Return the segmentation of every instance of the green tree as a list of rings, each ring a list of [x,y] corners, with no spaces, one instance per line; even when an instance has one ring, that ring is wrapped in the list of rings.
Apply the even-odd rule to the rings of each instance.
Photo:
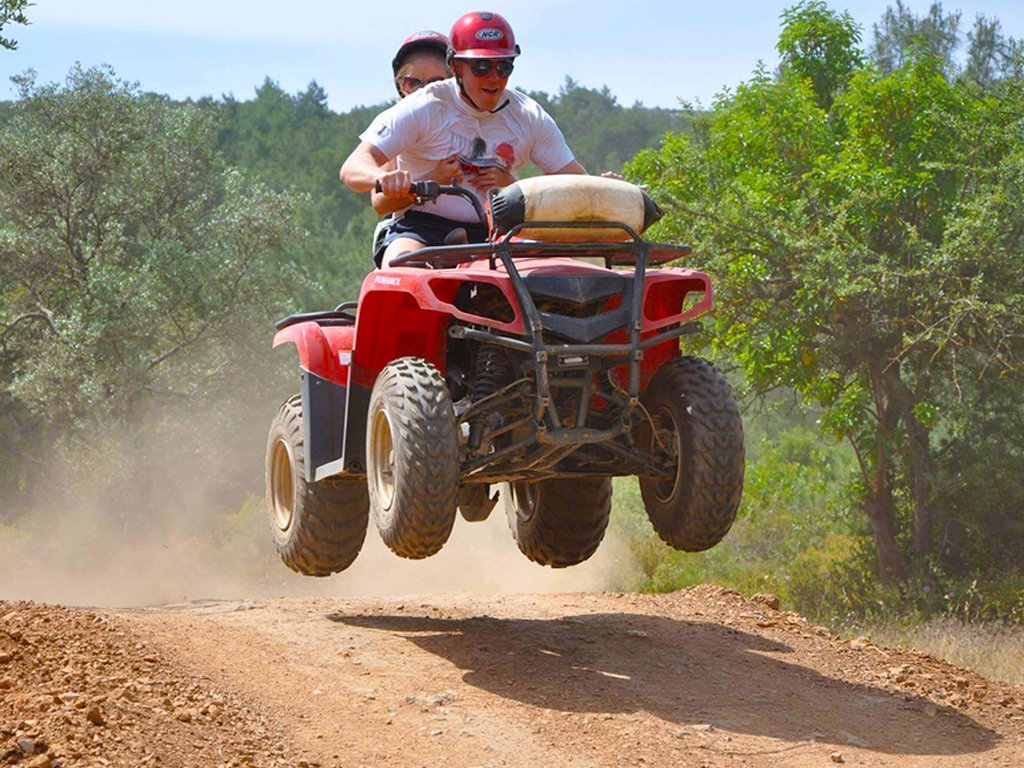
[[[848,13],[839,14],[833,11],[821,0],[809,0],[783,11],[782,18],[784,27],[777,46],[782,62],[782,68],[796,76],[809,78],[812,84],[820,105],[827,109],[831,107],[837,93],[843,88],[853,72],[862,65],[864,59],[859,47],[861,35],[859,27]]]
[[[824,109],[810,78],[772,78],[762,70],[705,114],[693,115],[694,137],[672,135],[658,152],[642,153],[631,170],[655,188],[669,212],[661,234],[696,245],[718,282],[714,343],[736,356],[754,393],[791,386],[812,404],[825,408],[823,427],[849,442],[859,462],[864,511],[872,527],[882,579],[893,582],[905,575],[907,551],[923,556],[931,550],[934,506],[934,429],[949,422],[945,404],[964,394],[956,382],[1020,372],[1024,334],[1024,205],[1016,192],[1022,158],[1017,127],[1024,115],[1021,81],[1010,81],[980,99],[975,90],[945,77],[943,60],[920,55],[886,74],[870,68],[855,72],[829,110]],[[900,513],[902,499],[909,511],[906,525]]]
[[[947,14],[943,10],[941,2],[931,3],[928,14],[918,17],[901,0],[897,0],[896,5],[887,7],[880,22],[874,25],[874,38],[871,54],[873,60],[882,71],[887,73],[901,68],[917,55],[938,58],[944,71],[950,76],[956,73],[956,63],[954,57],[959,41],[959,24],[961,16],[959,11]]]
[[[608,170],[619,171],[639,150],[655,146],[662,135],[669,130],[683,130],[683,125],[677,112],[658,108],[647,108],[638,103],[630,107],[621,106],[608,88],[592,89],[583,87],[568,76],[559,91],[554,97],[544,92],[530,93],[555,119],[578,160],[592,173]]]
[[[0,135],[0,365],[4,365],[3,397],[20,404],[17,413],[33,415],[52,434],[87,435],[103,425],[121,423],[143,408],[158,413],[161,404],[205,396],[264,340],[268,318],[276,314],[291,281],[274,256],[292,236],[293,197],[272,192],[238,172],[226,169],[214,150],[216,126],[208,113],[139,93],[137,87],[117,79],[109,69],[73,69],[64,84],[37,85],[30,76],[19,78],[20,96],[13,119]]]
[[[325,91],[314,81],[302,92],[290,95],[268,77],[250,101],[242,102],[230,97],[220,104],[210,102],[204,105],[218,112],[223,122],[217,142],[228,163],[250,170],[277,191],[296,190],[309,196],[298,212],[297,222],[306,236],[285,245],[285,259],[308,273],[313,280],[309,289],[295,295],[294,302],[306,307],[333,305],[356,296],[363,277],[372,267],[370,239],[357,244],[343,236],[352,219],[370,209],[368,197],[351,192],[339,182],[338,171],[342,162],[358,141],[358,136],[384,106],[360,107],[340,115],[328,109]]]
[[[24,13],[24,9],[33,4],[25,0],[0,0],[0,32],[11,23],[25,25],[30,23]],[[16,40],[0,35],[0,47],[12,50],[17,49],[17,44]]]
[[[997,80],[1007,77],[1020,77],[1021,55],[1024,51],[1021,42],[1011,37],[1007,38],[1002,32],[999,19],[989,19],[978,13],[973,29],[968,34],[968,46],[967,59],[964,69],[964,76],[982,87],[991,87]]]

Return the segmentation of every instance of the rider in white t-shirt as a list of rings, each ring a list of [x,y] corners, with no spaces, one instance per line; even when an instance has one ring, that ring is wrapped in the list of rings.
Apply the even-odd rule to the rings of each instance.
[[[556,124],[534,100],[506,86],[519,50],[508,22],[497,13],[475,12],[463,15],[452,29],[449,59],[455,77],[424,87],[379,115],[361,136],[361,142],[340,169],[341,181],[357,192],[371,191],[378,182],[384,197],[412,204],[409,194],[410,182],[431,178],[441,166],[452,177],[433,179],[446,184],[456,178],[483,198],[489,189],[507,185],[514,180],[513,172],[532,162],[546,173],[587,173],[574,157]],[[445,195],[435,203],[407,207],[392,226],[384,253],[384,265],[395,256],[430,245],[441,245],[452,228],[466,228],[470,241],[483,241],[487,234],[467,200]],[[388,171],[388,162],[397,157],[397,168]]]

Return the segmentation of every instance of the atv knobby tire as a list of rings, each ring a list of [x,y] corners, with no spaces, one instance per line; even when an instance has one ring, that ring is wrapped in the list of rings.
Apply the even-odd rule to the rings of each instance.
[[[305,478],[305,448],[303,436],[303,415],[301,397],[295,394],[281,406],[271,425],[266,456],[266,493],[271,529],[277,550],[285,564],[296,572],[311,576],[327,576],[348,568],[360,552],[368,525],[369,502],[365,481],[331,477],[310,484]]]
[[[596,550],[603,538],[609,519],[611,507],[612,484],[610,478],[581,477],[577,478],[556,478],[532,482],[514,482],[503,487],[501,493],[505,500],[505,507],[509,525],[520,551],[536,563],[557,568],[575,565],[587,560]]]
[[[370,504],[377,527],[386,545],[399,556],[412,559],[426,558],[437,553],[449,538],[456,515],[459,484],[458,432],[452,403],[443,377],[433,365],[419,358],[407,357],[392,362],[379,374],[371,395],[367,423],[366,454]]]
[[[675,549],[693,552],[709,549],[721,541],[733,524],[742,494],[744,471],[744,449],[742,424],[738,408],[727,380],[710,362],[696,357],[681,357],[669,361],[656,373],[641,400],[657,427],[657,439],[647,423],[640,431],[642,444],[675,460],[676,470],[673,480],[640,477],[641,494],[648,516],[659,536]]]

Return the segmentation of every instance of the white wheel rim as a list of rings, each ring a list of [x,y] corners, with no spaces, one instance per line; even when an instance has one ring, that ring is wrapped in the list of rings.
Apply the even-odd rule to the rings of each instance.
[[[380,510],[391,510],[395,495],[395,453],[392,426],[386,411],[382,408],[374,414],[371,436],[370,460],[372,464],[370,475],[374,493]]]
[[[270,476],[271,486],[271,501],[273,522],[280,532],[286,532],[291,526],[294,519],[295,498],[294,463],[290,445],[284,439],[278,439],[274,444],[272,451]]]

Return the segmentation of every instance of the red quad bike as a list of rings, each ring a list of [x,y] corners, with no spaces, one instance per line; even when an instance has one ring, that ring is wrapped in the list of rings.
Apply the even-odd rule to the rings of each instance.
[[[579,176],[551,176],[524,180],[491,194],[486,214],[473,194],[461,187],[419,181],[411,191],[422,201],[458,194],[470,201],[491,233],[488,243],[430,247],[406,254],[364,279],[359,299],[328,311],[293,315],[279,322],[273,345],[295,344],[299,355],[302,390],[282,405],[270,429],[266,463],[267,497],[276,547],[287,566],[306,575],[325,576],[351,566],[364,541],[370,510],[386,546],[404,558],[425,558],[438,552],[449,538],[458,510],[467,521],[484,521],[501,498],[517,547],[533,562],[558,568],[578,564],[594,554],[609,522],[613,476],[638,475],[645,509],[659,537],[676,549],[699,552],[718,544],[733,524],[742,492],[744,461],[742,422],[728,382],[709,361],[681,354],[679,338],[701,330],[696,318],[710,310],[713,290],[706,273],[662,264],[690,255],[690,248],[646,242],[638,235],[662,213],[641,188],[618,180]]]

